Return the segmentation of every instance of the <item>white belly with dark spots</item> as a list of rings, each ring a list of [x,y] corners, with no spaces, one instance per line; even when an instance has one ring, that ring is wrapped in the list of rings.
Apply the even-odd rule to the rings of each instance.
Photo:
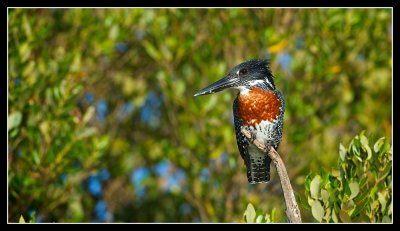
[[[276,135],[277,123],[267,121],[263,121],[253,127],[252,125],[249,128],[252,134],[255,134],[256,138],[261,141],[267,141],[276,139]]]
[[[255,163],[258,165],[262,165],[264,160],[265,159],[267,154],[259,149],[259,148],[254,145],[255,144],[250,143],[248,147],[248,151],[249,155],[252,160],[252,161],[250,162]]]

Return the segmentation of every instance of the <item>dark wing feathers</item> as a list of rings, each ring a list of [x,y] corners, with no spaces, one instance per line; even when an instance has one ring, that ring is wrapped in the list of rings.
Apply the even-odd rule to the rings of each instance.
[[[249,158],[248,154],[248,150],[249,142],[245,136],[241,133],[241,127],[243,123],[239,116],[238,111],[238,98],[236,97],[233,104],[233,105],[234,124],[236,137],[238,147],[240,154],[243,159],[246,166],[248,166],[248,158]]]

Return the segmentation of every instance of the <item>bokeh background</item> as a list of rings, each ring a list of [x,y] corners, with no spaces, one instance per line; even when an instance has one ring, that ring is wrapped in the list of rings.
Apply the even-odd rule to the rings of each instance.
[[[284,202],[277,174],[273,167],[270,184],[248,185],[244,165],[237,149],[233,126],[232,105],[236,92],[228,91],[202,97],[192,97],[195,92],[222,77],[235,65],[248,59],[269,59],[277,87],[283,92],[286,102],[283,139],[279,151],[286,164],[296,195],[304,195],[304,181],[309,172],[317,172],[322,168],[330,169],[337,162],[340,143],[346,144],[363,129],[374,140],[385,135],[391,140],[392,88],[392,9],[371,9],[8,9],[8,86],[9,92],[8,107],[8,221],[17,222],[21,215],[28,217],[34,212],[38,222],[243,222],[243,214],[248,203],[255,204],[261,210],[270,212],[275,208],[277,222],[284,222]],[[315,222],[310,211],[301,207],[303,221]]]

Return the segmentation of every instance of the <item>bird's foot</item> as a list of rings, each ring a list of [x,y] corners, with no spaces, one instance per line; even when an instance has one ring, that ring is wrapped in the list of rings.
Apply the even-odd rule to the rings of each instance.
[[[251,136],[250,141],[253,142],[255,141],[257,137],[256,138],[256,133],[253,131],[252,131],[250,127],[244,127],[245,130],[248,131],[248,132],[250,135]]]

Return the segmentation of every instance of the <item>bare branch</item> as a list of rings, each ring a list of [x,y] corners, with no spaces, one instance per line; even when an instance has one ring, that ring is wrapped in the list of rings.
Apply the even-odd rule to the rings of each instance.
[[[285,166],[280,156],[274,148],[272,147],[268,150],[266,146],[265,146],[263,142],[253,138],[249,131],[242,127],[241,131],[247,138],[250,141],[261,150],[268,154],[268,155],[272,160],[277,170],[280,180],[284,195],[286,206],[286,214],[290,223],[302,223],[301,218],[300,210],[295,198]]]

